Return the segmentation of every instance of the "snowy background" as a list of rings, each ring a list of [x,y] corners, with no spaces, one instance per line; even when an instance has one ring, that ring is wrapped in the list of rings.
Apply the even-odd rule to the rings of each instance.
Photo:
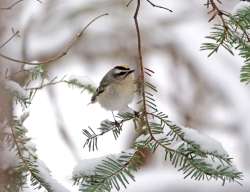
[[[208,53],[199,51],[201,43],[207,41],[203,38],[208,34],[211,26],[207,22],[208,18],[204,0],[167,0],[153,1],[172,9],[173,13],[151,7],[143,2],[140,18],[144,59],[147,66],[156,72],[152,80],[158,86],[157,102],[159,109],[169,115],[170,119],[182,125],[196,129],[218,140],[233,158],[235,164],[244,174],[243,186],[232,184],[222,187],[220,182],[199,182],[188,179],[184,180],[183,175],[166,162],[159,151],[149,158],[143,169],[136,174],[137,183],[131,183],[126,191],[130,192],[141,191],[147,192],[180,191],[204,192],[208,191],[221,192],[225,191],[244,192],[250,191],[250,139],[250,87],[239,82],[239,77],[242,61],[238,56],[233,56],[221,49],[217,55],[207,58]],[[134,3],[127,9],[125,0],[92,1],[70,0],[43,0],[42,5],[34,0],[26,0],[8,12],[1,12],[1,25],[5,26],[1,37],[2,41],[9,36],[11,27],[21,30],[21,38],[16,39],[1,51],[14,57],[32,60],[43,60],[53,55],[62,47],[85,25],[94,17],[103,13],[110,13],[92,25],[75,46],[70,50],[69,54],[57,62],[46,65],[50,77],[75,76],[80,76],[97,85],[104,74],[112,67],[118,64],[128,63],[135,67],[137,50],[136,45],[136,35],[133,21]],[[127,126],[116,142],[111,134],[104,136],[99,140],[99,151],[89,153],[87,149],[83,149],[84,137],[81,130],[88,127],[98,127],[101,121],[107,118],[112,119],[112,114],[102,109],[98,104],[88,105],[91,96],[86,92],[82,93],[65,85],[57,85],[38,92],[29,110],[31,116],[24,122],[38,150],[38,155],[47,165],[55,178],[72,192],[77,191],[77,187],[72,186],[71,178],[73,169],[81,159],[92,158],[119,152],[130,147],[136,137],[131,124]],[[223,2],[223,9],[231,11],[239,0],[228,0]],[[0,70],[4,71],[7,67],[14,72],[18,65],[0,65]],[[17,108],[15,113],[19,114],[21,110]]]

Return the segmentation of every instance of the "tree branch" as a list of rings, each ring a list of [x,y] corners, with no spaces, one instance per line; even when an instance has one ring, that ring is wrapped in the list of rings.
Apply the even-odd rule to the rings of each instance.
[[[9,5],[10,6],[0,8],[0,9],[5,10],[10,10],[25,0],[18,0],[16,1]],[[38,0],[36,0],[37,2],[42,3],[42,1]]]
[[[19,35],[20,31],[17,31],[13,33],[9,38],[10,39],[7,39],[4,43],[0,45],[0,49],[1,49],[5,46],[15,37]]]
[[[139,60],[138,67],[140,70],[139,87],[140,85],[142,100],[142,106],[143,104],[142,114],[145,118],[145,123],[148,131],[149,131],[151,138],[153,138],[153,134],[150,128],[149,122],[147,114],[148,114],[147,111],[146,94],[145,91],[145,81],[144,68],[142,52],[141,40],[141,36],[140,31],[138,20],[138,15],[139,13],[141,0],[137,0],[137,4],[136,9],[134,15],[134,20],[136,31],[137,36],[138,52]]]
[[[146,0],[151,6],[162,9],[166,10],[170,12],[173,12],[171,9],[161,6],[155,4],[149,0]]]
[[[22,60],[10,57],[5,55],[1,53],[0,52],[0,57],[4,58],[5,59],[10,60],[10,61],[23,64],[34,65],[48,64],[49,63],[54,62],[60,59],[66,55],[67,55],[69,51],[73,46],[81,37],[86,30],[87,30],[90,25],[100,18],[109,14],[107,13],[100,15],[91,20],[78,34],[77,33],[75,37],[72,41],[64,50],[60,52],[55,56],[44,61],[32,61]]]
[[[130,7],[128,6],[135,0],[130,0],[126,5],[126,7]]]

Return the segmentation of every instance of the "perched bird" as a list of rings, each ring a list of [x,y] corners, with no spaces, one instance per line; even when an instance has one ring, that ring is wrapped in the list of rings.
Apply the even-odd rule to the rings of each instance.
[[[98,88],[96,90],[91,99],[91,103],[93,103],[98,102],[101,106],[107,110],[114,111],[118,111],[120,112],[125,110],[128,109],[128,104],[132,101],[136,88],[136,87],[134,79],[134,70],[124,66],[116,66],[109,71],[108,71],[102,79],[100,83]]]

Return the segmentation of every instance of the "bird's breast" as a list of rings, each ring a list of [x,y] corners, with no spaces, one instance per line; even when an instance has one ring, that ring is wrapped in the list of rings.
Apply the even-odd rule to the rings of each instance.
[[[119,83],[115,83],[108,86],[104,92],[98,97],[98,101],[102,107],[103,107],[108,110],[117,111],[121,110],[125,107],[132,101],[135,91],[136,86],[135,85],[133,79],[134,78],[127,78],[127,79]]]

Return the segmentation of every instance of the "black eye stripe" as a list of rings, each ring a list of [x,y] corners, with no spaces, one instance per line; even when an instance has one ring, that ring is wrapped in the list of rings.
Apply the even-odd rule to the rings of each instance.
[[[121,76],[127,74],[127,72],[123,71],[120,72],[113,75],[117,76]]]
[[[131,70],[129,68],[121,66],[116,66],[115,69],[122,70]]]
[[[119,72],[118,75],[124,75],[128,72],[121,71],[123,72]]]

